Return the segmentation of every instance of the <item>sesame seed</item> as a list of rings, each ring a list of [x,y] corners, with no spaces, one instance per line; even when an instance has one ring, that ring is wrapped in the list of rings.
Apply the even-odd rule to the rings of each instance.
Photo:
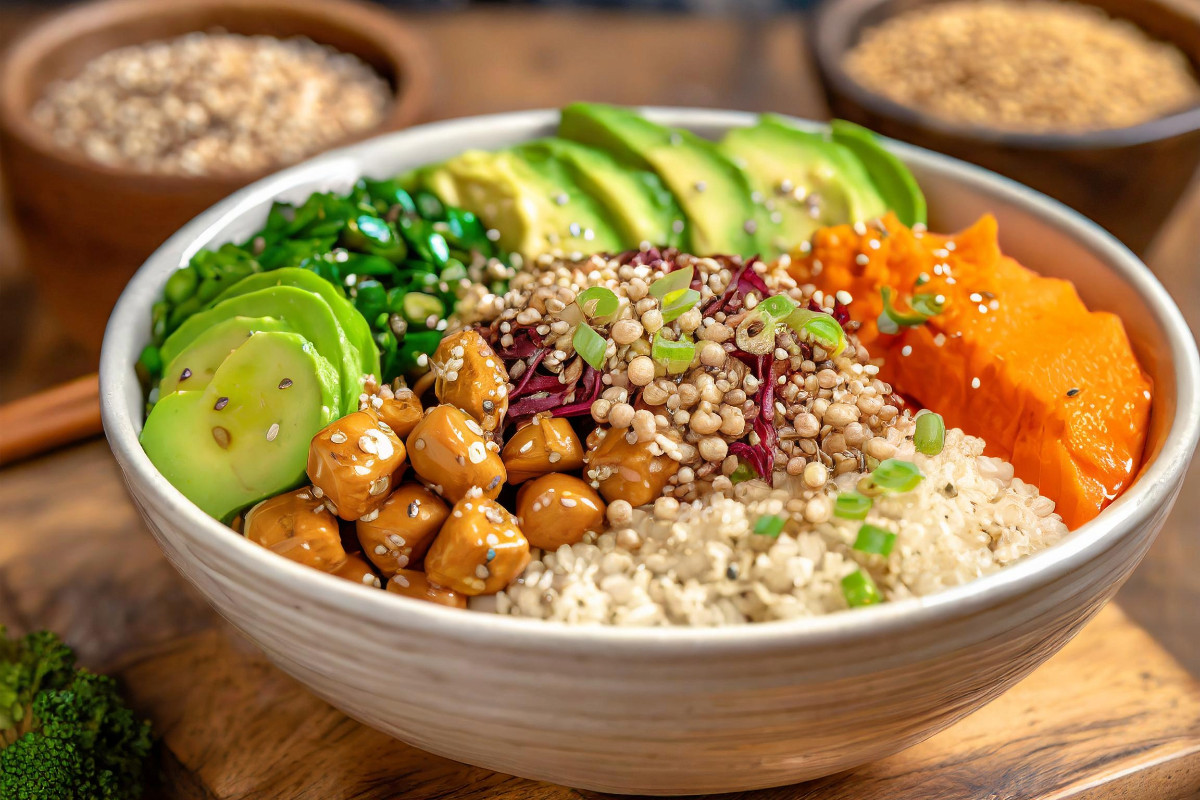
[[[226,450],[229,446],[231,438],[229,431],[223,427],[219,426],[214,426],[211,431],[213,437],[218,446]]]
[[[344,444],[348,439],[347,434],[341,431],[336,431],[330,435],[330,441],[334,444]]]
[[[752,220],[746,220],[743,226],[744,231],[748,234],[754,234],[757,230],[757,225],[756,221],[751,219]]]
[[[706,191],[707,185],[705,181],[695,181],[694,187],[697,192],[702,193]]]
[[[973,377],[971,383],[971,387],[974,389],[978,389],[981,385],[981,380],[977,377]]]
[[[912,347],[909,345],[905,345],[901,350],[902,356],[910,356],[912,352]]]
[[[501,236],[500,231],[496,229],[488,229],[486,232],[486,237],[489,241],[494,242],[498,241]]]

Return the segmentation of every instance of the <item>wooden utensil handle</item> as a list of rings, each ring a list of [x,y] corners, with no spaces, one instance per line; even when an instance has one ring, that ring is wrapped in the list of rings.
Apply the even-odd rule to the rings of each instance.
[[[99,380],[97,374],[91,374],[28,397],[0,406],[0,464],[6,464],[51,450],[102,433],[99,396]]]

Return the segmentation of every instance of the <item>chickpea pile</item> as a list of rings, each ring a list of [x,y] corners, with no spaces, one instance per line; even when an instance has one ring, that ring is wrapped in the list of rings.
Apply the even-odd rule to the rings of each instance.
[[[589,532],[602,531],[606,505],[600,494],[578,475],[585,467],[584,446],[568,421],[541,414],[514,432],[502,449],[498,443],[508,406],[508,376],[503,362],[477,331],[465,330],[445,337],[430,361],[436,405],[425,408],[414,391],[383,386],[361,397],[361,409],[333,422],[312,439],[306,472],[312,485],[259,502],[244,515],[243,532],[248,539],[297,562],[369,586],[452,607],[465,608],[469,597],[500,592],[522,573],[532,557],[531,547],[551,550],[580,541]],[[497,500],[506,485],[518,485],[512,512]],[[619,450],[606,456],[620,460],[626,456]]]

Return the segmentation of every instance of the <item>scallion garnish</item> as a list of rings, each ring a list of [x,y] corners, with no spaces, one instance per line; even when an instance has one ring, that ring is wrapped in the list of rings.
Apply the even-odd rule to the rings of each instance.
[[[746,314],[737,326],[735,333],[735,342],[741,350],[754,355],[763,355],[773,350],[775,346],[777,323],[777,319],[756,308]]]
[[[910,302],[910,309],[906,311],[897,308],[893,302],[894,292],[890,287],[885,286],[880,289],[883,305],[883,310],[876,323],[881,332],[889,334],[897,333],[901,327],[913,327],[921,325],[944,310],[945,296],[938,294],[922,293],[914,294]]]
[[[572,338],[572,343],[575,350],[589,365],[598,370],[604,367],[607,348],[607,340],[586,324],[581,323],[577,327]]]
[[[696,346],[692,341],[685,339],[677,341],[666,338],[661,329],[653,335],[651,356],[654,361],[663,365],[669,374],[678,374],[687,370],[696,356]]]
[[[902,493],[910,491],[916,488],[924,478],[919,468],[911,462],[892,458],[881,462],[869,477],[872,485],[881,490],[893,493]]]
[[[694,273],[691,265],[674,271],[651,283],[648,290],[650,295],[663,302],[668,295],[690,288]]]
[[[865,519],[873,504],[873,499],[857,492],[852,491],[839,494],[835,499],[834,508],[834,515],[839,518],[859,520]]]
[[[664,324],[672,322],[686,312],[696,306],[700,299],[700,293],[694,289],[684,288],[669,293],[662,298],[660,310]]]
[[[889,555],[895,544],[896,534],[874,525],[864,523],[860,528],[853,546],[855,550],[870,554],[877,554],[885,557]]]
[[[780,320],[785,319],[796,307],[795,301],[785,295],[774,295],[760,301],[755,309],[759,313],[768,315]]]
[[[931,412],[926,412],[916,417],[914,439],[915,449],[922,454],[933,456],[940,454],[944,448],[946,431],[944,421],[941,415]]]
[[[739,483],[760,477],[752,465],[742,460],[739,464],[729,476],[730,481],[735,485]]]
[[[876,585],[868,574],[858,570],[844,577],[841,582],[843,595],[848,605],[853,608],[881,603],[882,598]]]
[[[582,291],[576,298],[577,305],[594,324],[605,324],[613,319],[619,308],[619,299],[613,291],[605,287],[595,286]]]
[[[829,358],[836,358],[846,348],[846,337],[841,325],[830,314],[804,309],[796,309],[788,315],[785,321],[793,330],[803,338],[813,340],[829,353]]]
[[[767,536],[773,538],[777,538],[785,526],[787,519],[781,515],[765,515],[758,518],[755,523],[753,530],[755,534]]]

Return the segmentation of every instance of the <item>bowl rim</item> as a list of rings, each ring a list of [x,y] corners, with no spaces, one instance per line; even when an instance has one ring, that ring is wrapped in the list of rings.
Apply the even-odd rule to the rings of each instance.
[[[931,171],[954,172],[954,179],[1038,215],[1069,233],[1109,265],[1162,322],[1175,376],[1176,412],[1157,457],[1119,499],[1060,543],[994,573],[937,593],[817,617],[720,627],[673,626],[649,628],[567,623],[461,611],[361,586],[279,557],[239,536],[192,504],[156,470],[138,443],[136,413],[126,402],[132,388],[140,397],[132,365],[147,338],[146,314],[165,280],[199,236],[222,229],[247,210],[300,181],[360,174],[375,152],[435,143],[457,133],[495,139],[531,136],[557,122],[558,110],[544,109],[463,118],[427,124],[346,147],[276,173],[235,192],[188,223],[159,248],[133,276],[114,308],[104,337],[100,369],[102,419],[110,447],[139,501],[171,515],[183,536],[233,550],[259,584],[279,591],[297,592],[339,613],[403,626],[406,631],[506,648],[525,647],[577,654],[617,651],[629,655],[757,652],[846,642],[965,617],[1025,594],[1080,567],[1147,523],[1170,501],[1200,439],[1200,405],[1188,400],[1200,395],[1200,356],[1185,320],[1166,290],[1132,252],[1093,222],[1060,203],[1004,177],[932,151],[887,139],[884,143],[906,161]],[[751,124],[757,115],[749,112],[644,106],[641,110],[654,121],[685,127],[718,129]],[[808,129],[822,129],[817,122],[794,120]]]
[[[44,15],[0,54],[0,130],[40,156],[101,179],[139,182],[150,192],[170,192],[203,187],[226,189],[275,173],[280,167],[243,171],[223,171],[194,175],[148,172],[96,162],[77,150],[55,145],[48,134],[31,121],[30,109],[21,108],[15,86],[50,52],[142,18],[169,19],[210,9],[282,12],[293,18],[305,17],[318,21],[336,15],[345,27],[373,45],[399,79],[391,94],[391,100],[379,122],[371,128],[344,136],[322,151],[327,151],[413,124],[428,110],[432,93],[433,70],[431,52],[422,39],[394,13],[360,0],[188,0],[184,3],[161,3],[142,0],[93,0]]]
[[[846,50],[839,43],[848,40],[865,15],[897,0],[840,0],[820,3],[814,14],[808,37],[820,75],[835,92],[847,96],[862,107],[914,127],[928,130],[943,136],[1019,149],[1052,151],[1123,148],[1200,132],[1200,102],[1132,126],[1077,132],[1037,132],[1013,131],[953,122],[895,101],[870,89],[853,78],[843,66],[841,57]],[[1190,9],[1183,6],[1152,0],[1182,13]],[[1184,53],[1195,72],[1200,73],[1195,59]],[[1108,16],[1117,19],[1124,19],[1101,8]],[[928,0],[920,6],[936,4],[939,0]],[[1195,22],[1200,27],[1200,16]]]

